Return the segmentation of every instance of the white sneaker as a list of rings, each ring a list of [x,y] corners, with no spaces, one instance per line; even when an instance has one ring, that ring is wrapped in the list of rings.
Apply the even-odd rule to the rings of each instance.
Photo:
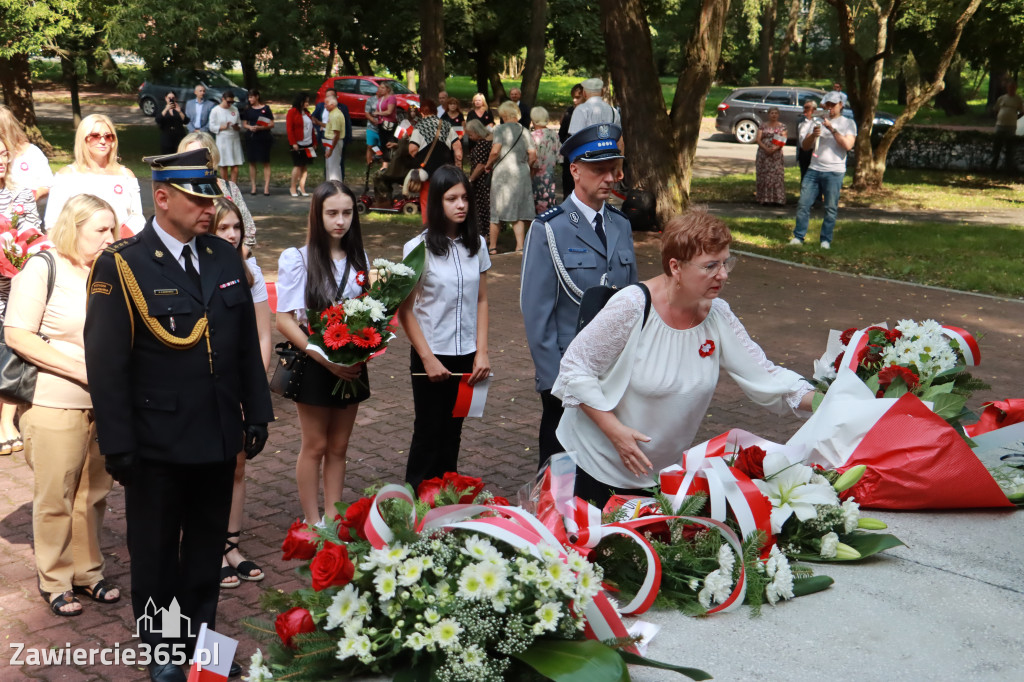
[[[799,239],[794,237],[788,242],[788,245],[793,246],[800,246],[804,243]]]
[[[829,250],[830,248],[830,242],[828,241],[821,241],[820,243],[820,247],[825,250]]]

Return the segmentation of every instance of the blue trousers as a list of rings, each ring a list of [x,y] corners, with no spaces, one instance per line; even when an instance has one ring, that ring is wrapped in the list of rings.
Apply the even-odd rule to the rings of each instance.
[[[845,172],[825,172],[812,169],[808,169],[801,183],[801,191],[797,209],[794,237],[803,242],[807,232],[811,208],[819,194],[824,196],[824,216],[819,240],[831,242],[837,215],[838,201]]]

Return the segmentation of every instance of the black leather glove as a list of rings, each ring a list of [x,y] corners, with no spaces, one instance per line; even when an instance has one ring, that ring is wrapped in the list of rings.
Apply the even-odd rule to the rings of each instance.
[[[247,424],[245,428],[244,444],[243,449],[246,454],[246,459],[250,460],[262,451],[268,438],[268,430],[266,424]]]
[[[131,484],[134,455],[130,452],[124,453],[105,454],[105,469],[112,478],[123,486]]]

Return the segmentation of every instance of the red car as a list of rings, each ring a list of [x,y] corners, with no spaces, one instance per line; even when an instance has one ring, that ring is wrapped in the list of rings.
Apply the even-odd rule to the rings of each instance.
[[[316,96],[316,103],[323,102],[327,88],[333,88],[337,91],[338,102],[348,107],[350,116],[354,121],[366,122],[365,107],[366,100],[377,93],[377,89],[380,83],[385,82],[389,84],[398,101],[398,114],[400,120],[406,117],[411,102],[419,106],[419,96],[408,89],[405,85],[391,78],[371,76],[338,76],[326,80],[320,87]]]

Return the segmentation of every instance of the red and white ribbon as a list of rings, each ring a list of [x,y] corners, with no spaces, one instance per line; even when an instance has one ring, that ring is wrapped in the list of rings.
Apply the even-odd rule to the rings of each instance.
[[[952,326],[942,325],[942,333],[957,342],[960,350],[964,357],[967,366],[971,367],[980,365],[981,355],[980,348],[974,337],[964,329]]]

